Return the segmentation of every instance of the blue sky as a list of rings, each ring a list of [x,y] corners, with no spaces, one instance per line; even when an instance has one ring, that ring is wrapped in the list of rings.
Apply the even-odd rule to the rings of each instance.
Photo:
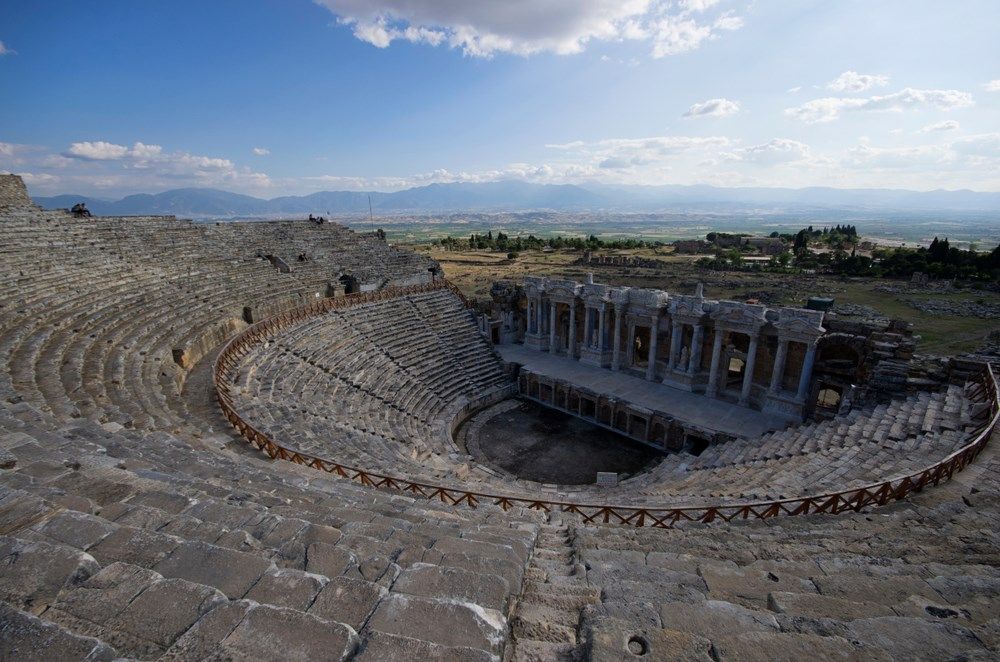
[[[1000,2],[983,1],[727,0],[367,0],[184,2],[37,2],[0,5],[0,170],[23,174],[36,195],[69,192],[109,197],[188,186],[208,186],[268,197],[337,189],[396,189],[433,182],[519,179],[543,183],[682,184],[1000,189]]]

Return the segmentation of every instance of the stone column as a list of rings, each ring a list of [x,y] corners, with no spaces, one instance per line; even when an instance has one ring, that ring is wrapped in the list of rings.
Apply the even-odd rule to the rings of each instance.
[[[716,327],[715,331],[712,354],[710,369],[709,381],[706,392],[709,397],[715,397],[718,392],[718,378],[719,366],[721,355],[722,342],[724,331]]]
[[[621,366],[621,341],[622,321],[623,307],[615,306],[615,322],[613,342],[612,369],[619,372]]]
[[[659,314],[654,314],[651,319],[650,338],[647,369],[645,378],[649,381],[654,381],[656,376],[656,358],[658,347],[658,338]]]
[[[786,362],[788,346],[788,340],[780,337],[773,368],[769,389],[769,393],[776,395],[781,391],[782,381]]]
[[[808,343],[800,377],[797,394],[797,398],[800,402],[804,402],[808,394],[809,386],[814,365],[816,352],[816,343]]]
[[[536,329],[533,310],[534,308],[534,301],[532,298],[528,298],[527,303],[527,321],[528,329],[527,329],[529,333],[536,333]]]
[[[569,357],[575,358],[576,344],[576,303],[573,299],[570,304],[570,308],[569,327],[567,352]]]
[[[602,356],[606,348],[606,304],[602,304],[599,313],[599,326],[598,349]]]
[[[556,339],[557,313],[557,303],[551,300],[550,305],[549,334],[550,336],[549,347],[550,353],[555,354],[557,353]]]
[[[592,318],[592,309],[590,306],[586,306],[585,310],[584,339],[583,343],[585,348],[590,348],[592,344],[592,334],[591,330]]]
[[[672,371],[676,368],[680,353],[682,338],[682,326],[680,321],[674,320],[672,323],[672,331],[668,368]]]
[[[635,321],[629,320],[627,328],[626,364],[626,367],[631,368],[634,363],[635,337]]]
[[[744,368],[744,375],[739,403],[740,405],[745,406],[749,404],[758,345],[758,335],[751,336]]]
[[[689,357],[688,374],[693,375],[697,374],[700,367],[702,352],[704,326],[701,324],[695,324],[693,327],[692,345]]]

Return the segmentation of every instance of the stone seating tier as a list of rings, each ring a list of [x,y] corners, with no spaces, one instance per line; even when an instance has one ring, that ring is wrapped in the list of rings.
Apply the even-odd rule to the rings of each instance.
[[[87,420],[63,423],[24,404],[0,406],[0,552],[9,561],[0,567],[0,657],[20,659],[210,658],[303,659],[321,655],[366,660],[441,659],[486,660],[628,659],[629,651],[644,650],[655,659],[733,660],[790,658],[905,659],[988,659],[1000,651],[995,521],[1000,510],[1000,466],[994,446],[956,480],[895,507],[855,515],[798,517],[754,523],[663,530],[579,526],[575,520],[518,510],[461,509],[372,490],[298,466],[182,440],[167,433],[135,430],[112,433]]]
[[[926,392],[830,421],[788,428],[753,439],[740,439],[708,448],[698,458],[683,452],[667,456],[655,468],[621,482],[617,488],[586,486],[542,486],[505,477],[471,461],[451,440],[452,419],[463,410],[463,405],[506,381],[502,372],[458,300],[445,289],[335,310],[284,330],[253,346],[238,365],[237,389],[231,392],[240,414],[283,447],[380,473],[433,482],[461,481],[474,489],[525,496],[543,491],[580,500],[654,506],[692,506],[722,502],[761,501],[849,489],[921,470],[965,445],[982,421],[968,416],[969,402],[983,399],[986,394],[966,394],[961,386],[952,386],[939,393]],[[470,365],[490,368],[480,376]]]
[[[0,390],[6,398],[22,398],[62,417],[83,416],[133,427],[176,429],[186,423],[171,407],[185,376],[177,359],[187,368],[242,327],[247,308],[256,320],[325,295],[344,272],[371,286],[430,278],[431,262],[373,239],[360,237],[335,224],[317,225],[305,222],[204,225],[164,217],[74,218],[66,213],[25,208],[4,212],[1,274],[6,282],[0,316],[0,357],[11,369],[0,372]],[[280,273],[257,254],[265,250],[287,254],[293,265],[291,273]],[[309,253],[307,262],[295,262],[296,251]]]

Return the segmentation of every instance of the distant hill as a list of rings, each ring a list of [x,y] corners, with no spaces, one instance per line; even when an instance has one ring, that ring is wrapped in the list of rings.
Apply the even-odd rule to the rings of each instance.
[[[33,198],[44,208],[65,208],[83,200],[95,215],[171,214],[192,217],[237,217],[361,213],[368,212],[369,195],[373,208],[384,213],[470,211],[726,211],[835,209],[885,211],[951,211],[1000,212],[1000,193],[937,190],[925,192],[896,189],[841,189],[822,187],[795,189],[773,188],[724,188],[701,185],[628,186],[535,184],[517,181],[433,184],[390,193],[374,192],[330,191],[301,196],[281,196],[269,200],[213,189],[189,188],[171,190],[160,193],[131,195],[116,201],[73,195]]]

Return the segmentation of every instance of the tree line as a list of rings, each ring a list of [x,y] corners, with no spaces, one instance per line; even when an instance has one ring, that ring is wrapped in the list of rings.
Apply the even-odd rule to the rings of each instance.
[[[558,236],[546,238],[540,238],[533,235],[511,237],[502,231],[494,234],[491,230],[484,234],[473,233],[466,239],[449,236],[439,240],[432,241],[432,245],[439,245],[448,250],[485,250],[503,252],[518,252],[526,250],[541,250],[545,248],[556,250],[564,249],[581,251],[585,250],[649,248],[663,246],[663,242],[629,238],[606,240],[592,234],[587,237],[566,237]]]

